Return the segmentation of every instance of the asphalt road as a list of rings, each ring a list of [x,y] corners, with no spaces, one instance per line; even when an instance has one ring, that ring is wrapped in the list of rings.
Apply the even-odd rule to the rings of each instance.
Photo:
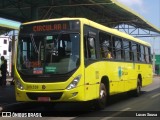
[[[156,120],[160,119],[160,79],[159,77],[155,77],[153,83],[149,86],[143,88],[141,96],[137,97],[128,96],[127,94],[122,94],[114,96],[111,97],[109,105],[108,104],[104,110],[96,110],[93,108],[91,103],[61,103],[56,104],[40,103],[15,103],[13,100],[13,103],[6,103],[5,110],[5,111],[10,112],[12,111],[13,117],[17,114],[13,114],[14,112],[18,112],[20,116],[28,116],[28,113],[35,113],[33,112],[40,113],[36,115],[42,116],[42,118],[38,118],[36,119],[54,120],[79,120],[83,119],[90,120],[122,120],[120,119],[125,120],[131,119],[136,120]],[[44,118],[43,114],[47,114],[51,117]],[[22,119],[21,117],[12,118],[14,117],[11,118],[13,120]],[[10,118],[4,117],[0,118],[0,119],[7,120]],[[31,119],[35,119],[36,118],[29,118]]]

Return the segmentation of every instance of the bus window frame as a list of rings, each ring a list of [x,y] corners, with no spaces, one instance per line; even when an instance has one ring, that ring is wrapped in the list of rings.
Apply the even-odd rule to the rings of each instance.
[[[84,42],[83,40],[84,44],[84,58],[88,60],[97,60],[98,59],[100,55],[99,56],[98,46],[97,46],[99,41],[97,40],[98,30],[95,28],[91,26],[84,24],[83,25],[83,34]],[[93,59],[94,58],[89,58],[88,43],[89,43],[88,39],[93,39],[94,41],[95,58]]]
[[[93,30],[93,29],[98,32],[96,36],[94,37],[95,39],[96,55],[96,59],[104,60],[108,60],[109,59],[104,59],[101,54],[100,38],[100,34],[104,34],[108,36],[110,36],[111,46],[110,45],[111,53],[113,59],[110,59],[110,61],[130,62],[141,63],[151,64],[151,53],[147,53],[149,54],[149,58],[150,62],[146,62],[145,57],[146,53],[145,55],[145,47],[148,47],[146,48],[151,49],[150,46],[145,45],[140,43],[136,41],[131,40],[117,35],[115,35],[111,33],[95,28],[92,26],[91,26],[84,24],[84,28],[88,27],[87,28],[85,32],[84,30],[84,39],[86,35],[85,33],[86,31]],[[114,37],[118,38],[121,42],[121,49],[120,47],[121,53],[121,59],[115,59],[114,55],[114,51],[113,40]],[[126,41],[129,42],[129,58],[130,59],[126,60],[125,50],[123,45],[124,43],[122,42]],[[137,59],[135,60],[134,58],[135,56],[132,49],[132,43],[136,44],[136,54],[135,52]],[[141,52],[141,46],[143,46],[144,54]],[[141,60],[142,56],[142,54],[144,59],[143,61]],[[89,36],[87,33],[87,37]]]

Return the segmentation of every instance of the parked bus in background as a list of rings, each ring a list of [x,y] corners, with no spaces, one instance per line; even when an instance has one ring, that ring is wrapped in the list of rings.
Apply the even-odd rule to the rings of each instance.
[[[151,47],[149,43],[143,41],[121,32],[104,26],[84,18],[62,18],[56,19],[35,21],[22,24],[20,28],[17,49],[15,68],[15,85],[16,101],[32,101],[55,102],[71,102],[90,101],[94,101],[97,108],[104,108],[109,96],[112,95],[124,92],[131,92],[138,96],[141,90],[141,87],[149,85],[152,81]]]

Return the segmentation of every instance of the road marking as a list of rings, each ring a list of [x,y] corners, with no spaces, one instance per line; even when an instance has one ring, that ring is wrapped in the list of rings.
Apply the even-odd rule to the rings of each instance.
[[[127,111],[132,108],[125,108],[121,110],[120,111],[110,115],[112,116],[110,117],[105,117],[99,120],[108,120],[123,113],[125,111]]]
[[[160,96],[160,93],[158,93],[152,96],[151,97],[152,99],[158,96]]]
[[[51,117],[52,119],[59,120],[71,120],[77,118],[75,117]],[[78,117],[78,116],[77,115],[77,117]],[[49,120],[50,120],[50,119],[49,118]]]

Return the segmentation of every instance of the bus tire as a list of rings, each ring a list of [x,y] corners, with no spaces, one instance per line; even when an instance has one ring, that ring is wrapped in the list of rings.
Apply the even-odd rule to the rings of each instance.
[[[136,88],[133,92],[134,96],[138,97],[139,95],[140,97],[141,91],[141,86],[142,88],[141,83],[141,81],[139,77],[138,76],[137,83],[137,87]]]
[[[106,107],[107,97],[107,90],[105,85],[102,81],[100,84],[99,97],[96,101],[95,108],[99,110],[100,109],[104,109]]]

